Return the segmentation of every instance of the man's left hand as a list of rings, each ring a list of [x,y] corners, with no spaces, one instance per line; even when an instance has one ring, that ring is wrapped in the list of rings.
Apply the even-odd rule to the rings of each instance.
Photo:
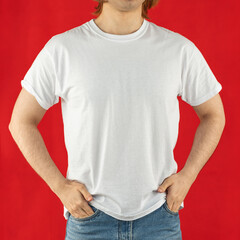
[[[178,211],[190,188],[194,181],[193,178],[191,178],[185,174],[186,173],[180,171],[180,172],[172,174],[172,175],[164,179],[163,183],[158,187],[157,191],[159,192],[163,192],[167,191],[166,201],[169,209],[174,212],[178,212]]]

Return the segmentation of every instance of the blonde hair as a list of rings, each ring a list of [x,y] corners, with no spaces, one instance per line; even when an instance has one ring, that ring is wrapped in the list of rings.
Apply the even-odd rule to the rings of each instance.
[[[146,19],[149,19],[148,12],[148,10],[157,5],[159,1],[160,0],[145,0],[142,5],[142,17]],[[104,0],[93,0],[98,2],[98,5],[95,7],[95,11],[91,14],[96,15],[100,15],[102,11],[103,7],[103,3],[108,1]]]

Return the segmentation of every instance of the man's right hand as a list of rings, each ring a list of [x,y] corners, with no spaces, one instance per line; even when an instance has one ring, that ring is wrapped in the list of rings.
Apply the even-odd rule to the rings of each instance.
[[[82,183],[76,180],[72,180],[66,179],[65,185],[61,186],[61,189],[56,192],[57,195],[63,204],[71,214],[73,217],[78,218],[82,218],[90,216],[94,214],[94,212],[87,202],[92,200],[92,196],[91,195],[87,190],[86,186]]]

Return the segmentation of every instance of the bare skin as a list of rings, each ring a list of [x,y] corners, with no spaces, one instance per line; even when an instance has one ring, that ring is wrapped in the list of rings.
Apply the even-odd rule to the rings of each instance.
[[[34,97],[23,88],[20,93],[15,103],[9,127],[11,133],[13,138],[26,159],[31,166],[37,173],[48,185],[57,196],[72,215],[77,218],[81,218],[89,216],[94,213],[92,209],[88,204],[92,197],[84,184],[76,181],[66,179],[61,173],[51,158],[41,135],[37,127],[47,110],[41,107]],[[197,129],[191,151],[184,167],[181,171],[165,179],[161,186],[164,191],[168,190],[167,199],[167,203],[171,211],[177,211],[181,203],[184,199],[190,187],[196,178],[198,173],[210,157],[217,145],[221,136],[225,123],[225,119],[222,102],[218,93],[217,95],[208,101],[198,106],[193,107],[200,119],[200,123]],[[104,31],[113,34],[128,34],[136,31],[141,26],[143,19],[141,15],[143,0],[108,0],[103,6],[103,10],[101,14],[94,22]]]

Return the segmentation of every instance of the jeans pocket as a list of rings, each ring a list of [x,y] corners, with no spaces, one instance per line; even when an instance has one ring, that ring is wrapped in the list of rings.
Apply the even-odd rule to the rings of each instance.
[[[94,212],[92,215],[85,217],[81,218],[77,218],[70,214],[69,218],[70,217],[73,221],[78,221],[78,222],[90,220],[94,219],[101,211],[93,206],[89,204],[89,205],[92,209]]]
[[[165,210],[169,213],[173,215],[178,215],[179,214],[179,210],[178,212],[173,212],[175,211],[170,210],[167,204],[167,201],[165,201],[163,205]]]

